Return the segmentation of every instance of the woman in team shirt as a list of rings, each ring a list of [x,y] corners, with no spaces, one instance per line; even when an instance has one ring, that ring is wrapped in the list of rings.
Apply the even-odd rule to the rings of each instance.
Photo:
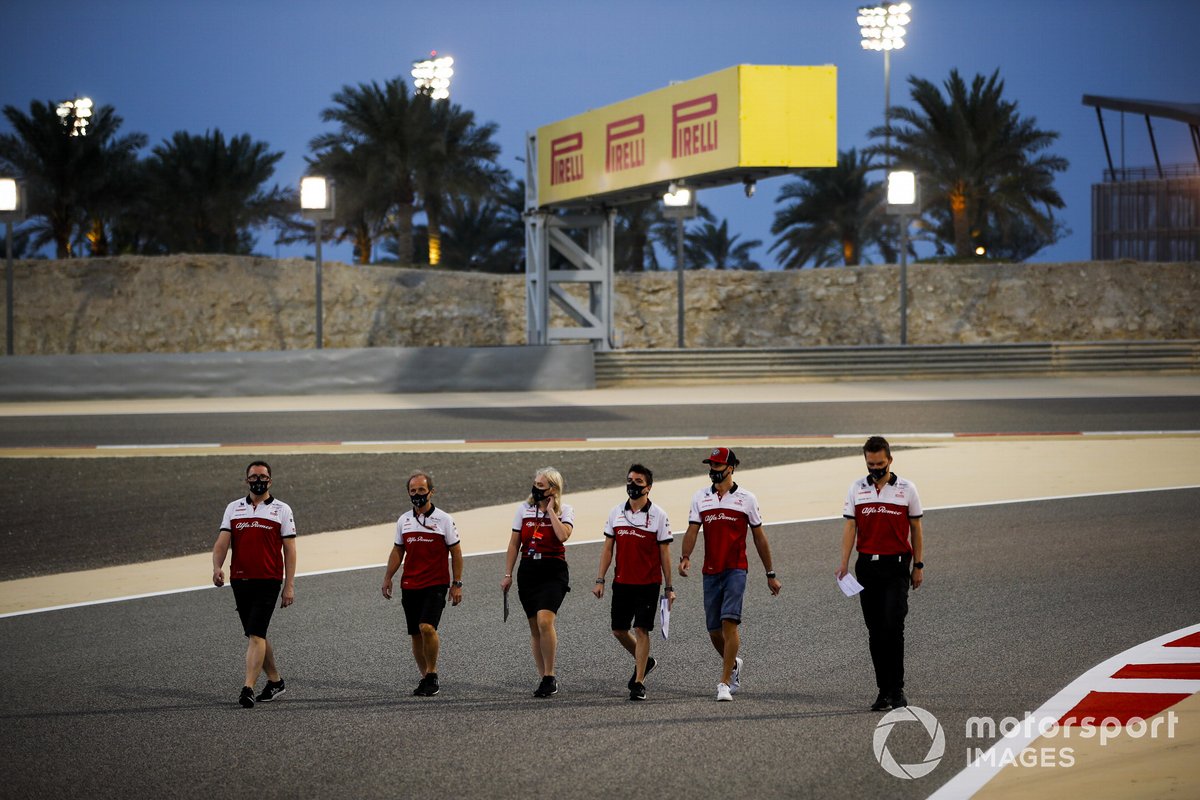
[[[570,586],[564,545],[573,530],[573,509],[562,502],[563,478],[555,468],[547,467],[536,471],[529,497],[519,505],[514,516],[506,560],[506,572],[501,582],[502,591],[507,592],[513,581],[513,569],[520,555],[520,565],[517,573],[518,595],[529,623],[533,657],[541,678],[534,697],[547,698],[558,692],[555,668],[557,641],[555,623],[557,612]]]

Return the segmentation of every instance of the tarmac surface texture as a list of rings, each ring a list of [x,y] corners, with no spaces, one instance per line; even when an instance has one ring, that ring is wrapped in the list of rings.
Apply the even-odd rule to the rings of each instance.
[[[210,403],[11,405],[0,409],[0,477],[17,485],[1,501],[25,516],[8,541],[37,529],[39,544],[4,566],[1,589],[0,644],[0,784],[3,795],[338,797],[595,797],[600,796],[925,797],[966,767],[968,752],[992,742],[967,738],[967,717],[1022,717],[1094,665],[1123,650],[1200,620],[1200,535],[1193,511],[1200,499],[1200,379],[953,382],[765,387],[743,403],[715,388],[527,396],[432,398],[240,399]],[[630,703],[625,688],[633,662],[609,633],[609,600],[590,596],[600,550],[594,524],[582,528],[567,551],[574,585],[558,617],[560,694],[538,701],[527,626],[519,611],[501,623],[499,581],[508,519],[534,468],[556,460],[568,477],[568,498],[589,521],[619,500],[624,469],[635,454],[656,469],[655,495],[681,531],[686,498],[704,481],[703,453],[721,443],[737,447],[747,468],[738,475],[762,498],[782,594],[771,598],[753,552],[743,626],[744,685],[732,704],[713,702],[720,664],[704,630],[700,576],[673,579],[679,596],[666,642],[655,636],[651,650],[661,664],[648,679],[649,702]],[[881,714],[865,711],[875,693],[861,611],[834,585],[844,489],[861,469],[860,440],[828,437],[897,431],[934,435],[895,437],[897,473],[917,476],[926,507],[926,584],[910,596],[906,651],[909,700],[936,715],[946,734],[945,756],[928,777],[903,781],[882,770],[871,747]],[[229,588],[188,591],[203,575],[217,514],[238,492],[247,455],[267,453],[300,521],[302,570],[338,569],[298,579],[296,606],[276,612],[270,633],[289,692],[248,712],[236,706],[244,648]],[[417,680],[399,604],[379,595],[388,531],[402,507],[397,486],[411,467],[434,465],[445,478],[445,503],[471,540],[464,602],[443,615],[439,697],[411,697]],[[1200,732],[1190,731],[1149,760],[1129,759],[1103,773],[1111,792],[1134,796],[1145,764],[1186,788],[1200,786]],[[920,762],[931,744],[919,726],[896,726],[886,745],[900,763]],[[348,498],[363,527],[335,532],[315,506]],[[73,509],[39,529],[38,498],[70,490]],[[1087,784],[1082,772],[1055,783],[1057,796]],[[173,531],[193,555],[167,558],[175,544],[161,530]],[[151,589],[173,593],[118,602],[102,601]],[[101,603],[28,614],[35,607],[79,601]],[[248,437],[253,416],[273,435]],[[89,543],[89,537],[120,540],[112,549]],[[128,450],[95,450],[109,444],[142,445]],[[483,444],[436,444],[444,436]]]

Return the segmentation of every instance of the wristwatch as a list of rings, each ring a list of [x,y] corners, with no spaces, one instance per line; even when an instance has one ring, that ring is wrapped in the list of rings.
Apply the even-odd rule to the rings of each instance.
[[[777,576],[775,571],[771,569],[771,571],[766,572],[766,577],[769,579],[775,579]]]
[[[463,586],[463,582],[460,580],[453,580],[451,584],[451,586],[455,587],[460,588]]]
[[[923,569],[925,565],[923,561],[913,562],[913,568],[916,569]]]

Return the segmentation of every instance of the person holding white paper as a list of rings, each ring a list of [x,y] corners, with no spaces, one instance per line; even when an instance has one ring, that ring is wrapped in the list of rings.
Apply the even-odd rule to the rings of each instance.
[[[855,565],[855,574],[863,589],[859,594],[864,620],[869,632],[869,647],[880,694],[870,708],[879,712],[909,705],[904,692],[904,624],[908,609],[908,588],[918,589],[924,576],[922,509],[916,485],[891,472],[892,457],[889,443],[882,436],[871,436],[862,447],[869,475],[852,482],[843,509],[844,524],[840,563],[835,576],[840,580],[847,575],[851,552],[856,543],[859,555]]]
[[[615,554],[616,562],[612,592],[611,623],[613,636],[635,659],[635,670],[627,685],[630,700],[643,702],[647,697],[644,680],[656,665],[656,660],[649,656],[650,634],[654,628],[654,619],[659,610],[659,588],[665,578],[667,584],[662,591],[669,609],[676,596],[669,578],[671,565],[670,546],[673,539],[666,510],[652,504],[649,496],[653,481],[653,471],[640,464],[632,464],[627,471],[626,488],[629,499],[613,508],[604,527],[604,545],[593,593],[598,599],[603,596],[607,572]]]

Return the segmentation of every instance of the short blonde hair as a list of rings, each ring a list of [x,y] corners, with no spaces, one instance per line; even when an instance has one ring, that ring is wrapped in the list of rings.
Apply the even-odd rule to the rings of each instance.
[[[555,489],[555,493],[552,499],[553,507],[556,514],[561,514],[562,508],[562,503],[561,499],[564,487],[564,480],[560,472],[556,469],[552,467],[544,467],[537,470],[534,477],[535,481],[538,477],[543,477],[551,488]],[[536,505],[531,493],[525,502],[530,505]]]

